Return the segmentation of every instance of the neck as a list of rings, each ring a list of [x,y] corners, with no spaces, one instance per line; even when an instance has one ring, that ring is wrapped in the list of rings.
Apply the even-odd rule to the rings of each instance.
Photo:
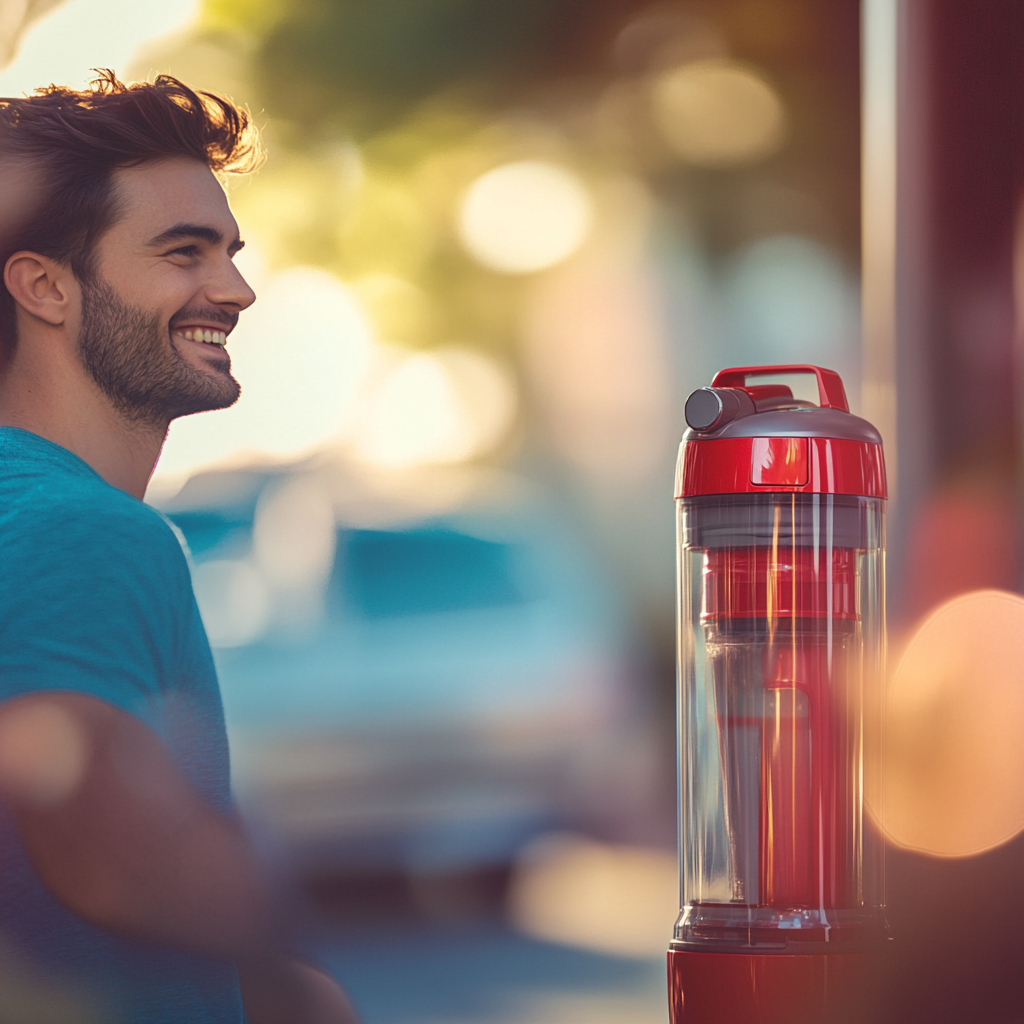
[[[0,425],[17,427],[33,433],[65,448],[83,460],[107,482],[141,500],[144,495],[167,433],[168,422],[138,422],[129,420],[117,411],[80,366],[56,364],[51,357],[44,368],[36,365],[18,350],[0,373]]]

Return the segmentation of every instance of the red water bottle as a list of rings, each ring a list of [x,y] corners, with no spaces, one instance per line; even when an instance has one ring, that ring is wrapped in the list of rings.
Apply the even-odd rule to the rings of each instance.
[[[884,514],[886,483],[881,438],[870,424],[850,413],[841,379],[834,371],[802,365],[726,369],[687,399],[675,490],[678,513],[678,724],[681,905],[669,954],[669,990],[672,1024],[764,1024],[825,1019],[860,994],[872,961],[886,941],[882,842],[864,809],[878,769],[865,728],[880,712],[884,650]],[[817,376],[819,405],[795,399],[788,385],[748,383],[754,377],[802,373]]]

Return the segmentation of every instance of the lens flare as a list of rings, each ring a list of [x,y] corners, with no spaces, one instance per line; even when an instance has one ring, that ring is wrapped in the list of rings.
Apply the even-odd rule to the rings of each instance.
[[[520,161],[496,168],[481,176],[470,186],[463,200],[458,226],[461,240],[471,255],[489,268],[506,273],[529,273],[545,269],[562,261],[578,248],[589,232],[593,216],[590,198],[585,187],[577,177],[565,169],[541,161]]]
[[[911,637],[893,675],[887,711],[884,822],[889,837],[900,846],[939,856],[955,857],[977,854],[1006,842],[1024,827],[1024,627],[1024,598],[1004,591],[982,590],[960,596],[933,610]]]

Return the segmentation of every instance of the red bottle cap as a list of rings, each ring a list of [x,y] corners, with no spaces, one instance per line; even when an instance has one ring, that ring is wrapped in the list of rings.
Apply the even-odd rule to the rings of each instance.
[[[697,389],[687,401],[685,410],[688,427],[680,448],[675,487],[675,497],[766,492],[825,493],[887,498],[882,439],[872,424],[850,413],[841,377],[832,370],[804,364],[731,368],[718,372],[709,388]],[[779,384],[747,384],[750,377],[810,372],[818,378],[819,406],[793,398],[790,387]]]

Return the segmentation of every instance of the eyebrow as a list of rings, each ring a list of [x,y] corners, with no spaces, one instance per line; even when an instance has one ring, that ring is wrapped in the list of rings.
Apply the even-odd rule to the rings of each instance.
[[[185,239],[198,239],[213,245],[223,242],[223,234],[212,226],[182,222],[175,225],[150,239],[148,246],[152,248],[156,248]],[[243,248],[245,243],[237,236],[228,247],[229,253],[233,255]]]

